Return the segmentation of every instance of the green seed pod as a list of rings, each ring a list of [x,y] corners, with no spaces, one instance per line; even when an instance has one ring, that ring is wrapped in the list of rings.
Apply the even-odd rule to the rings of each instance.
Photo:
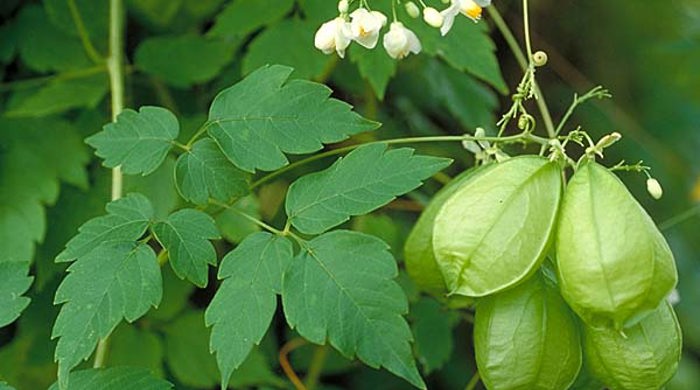
[[[475,297],[485,296],[513,286],[533,273],[544,257],[550,243],[562,192],[560,169],[557,164],[536,156],[520,156],[497,164],[487,172],[473,177],[460,185],[459,189],[446,201],[435,218],[433,237],[434,254],[444,277],[449,293]]]
[[[582,354],[578,326],[574,314],[568,307],[560,295],[557,287],[543,273],[538,272],[521,285],[507,291],[484,298],[477,304],[474,328],[474,343],[477,365],[484,384],[491,390],[534,389],[553,390],[569,388],[576,378],[582,363]]]
[[[618,178],[604,167],[591,161],[580,167],[572,178],[566,190],[557,229],[556,248],[560,286],[562,294],[574,311],[591,326],[612,326],[619,330],[633,324],[655,308],[673,289],[677,281],[677,272],[672,254],[665,240],[651,219]]]
[[[404,246],[404,257],[407,272],[419,289],[441,299],[445,298],[448,292],[443,276],[436,261],[433,251],[433,229],[435,218],[441,207],[461,186],[465,182],[472,179],[476,175],[482,174],[495,165],[491,164],[477,168],[467,170],[455,178],[435,195],[423,212],[411,231]]]
[[[681,330],[674,312],[670,305],[665,300],[658,308],[635,325],[624,330],[624,334],[612,328],[600,328],[584,327],[584,354],[591,372],[612,390],[656,390],[662,388],[664,384],[672,378],[676,371],[681,357],[682,341]]]

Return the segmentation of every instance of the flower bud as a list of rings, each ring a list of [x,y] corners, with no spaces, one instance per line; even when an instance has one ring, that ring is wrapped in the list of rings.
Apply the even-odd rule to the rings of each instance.
[[[653,198],[658,200],[659,199],[663,196],[663,190],[660,184],[656,179],[652,178],[648,178],[646,183],[648,192]]]
[[[444,18],[442,14],[433,7],[426,7],[423,11],[423,18],[426,23],[431,26],[436,28],[440,28],[444,22]]]
[[[600,139],[596,145],[596,149],[602,150],[603,149],[608,147],[612,145],[621,139],[621,134],[617,132],[613,132],[613,133],[606,135]]]
[[[343,14],[347,13],[349,9],[349,5],[348,0],[340,0],[338,4],[338,9],[339,13]]]
[[[420,11],[418,7],[414,2],[410,1],[406,3],[405,4],[405,9],[408,15],[413,18],[417,18],[420,14]]]

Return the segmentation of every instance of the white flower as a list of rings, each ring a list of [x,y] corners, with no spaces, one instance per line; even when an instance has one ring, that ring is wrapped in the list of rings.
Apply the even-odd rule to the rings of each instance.
[[[376,45],[379,38],[379,30],[386,24],[387,20],[386,16],[377,11],[371,11],[371,12],[364,8],[359,8],[350,14],[351,20],[351,24],[352,38],[361,45],[372,50]]]
[[[346,48],[351,44],[352,34],[349,23],[343,17],[338,17],[323,24],[318,30],[315,35],[315,47],[317,48],[326,54],[330,54],[335,50],[341,58],[344,58]]]
[[[491,0],[452,0],[450,7],[449,7],[441,12],[444,20],[441,30],[441,34],[444,36],[449,32],[453,25],[455,17],[460,13],[470,18],[475,22],[478,22],[481,18],[483,8],[491,4]]]
[[[393,22],[390,27],[390,31],[384,35],[383,44],[389,56],[395,59],[403,59],[411,53],[418,54],[421,50],[421,44],[414,32],[408,29],[400,22]]]
[[[434,8],[432,7],[426,7],[423,11],[423,18],[426,23],[431,26],[436,28],[440,28],[442,26],[444,19],[443,15]]]

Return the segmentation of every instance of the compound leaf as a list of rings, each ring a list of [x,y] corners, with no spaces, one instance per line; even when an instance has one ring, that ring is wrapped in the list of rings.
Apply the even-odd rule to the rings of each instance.
[[[149,200],[141,194],[132,193],[121,199],[108,203],[106,207],[107,215],[94,218],[86,222],[78,229],[79,233],[66,244],[66,249],[57,255],[56,262],[70,261],[83,256],[87,254],[103,242],[124,241],[131,241],[136,240],[142,236],[150,224],[153,217],[153,208]]]
[[[124,174],[133,174],[140,173],[145,175],[154,171],[161,165],[179,133],[179,124],[175,115],[165,108],[150,106],[143,106],[138,112],[130,109],[122,111],[115,122],[105,125],[102,131],[86,139],[87,143],[97,149],[96,154],[104,159],[104,165],[110,169],[121,165]]]
[[[408,192],[420,186],[422,181],[450,164],[451,160],[442,158],[414,155],[413,149],[407,148],[388,150],[386,144],[379,143],[362,146],[350,153],[344,158],[340,158],[328,169],[302,177],[292,184],[289,190],[286,202],[286,211],[293,225],[303,233],[319,234],[348,220],[350,216],[365,214],[390,202],[397,196]]]
[[[293,254],[291,242],[284,237],[276,236],[264,232],[260,232],[249,236],[222,260],[218,277],[224,280],[206,311],[205,319],[207,326],[213,326],[210,344],[210,349],[216,352],[218,365],[222,375],[222,383],[225,388],[231,375],[244,361],[254,345],[260,343],[269,326],[277,306],[275,294],[280,292],[283,274],[292,260]]]
[[[336,230],[313,239],[293,261],[284,278],[282,293],[285,315],[290,326],[298,331],[300,335],[317,344],[323,344],[327,341],[345,356],[351,358],[355,356],[373,368],[384,367],[417,387],[425,389],[425,385],[417,370],[410,346],[412,335],[403,315],[408,311],[407,300],[400,286],[393,279],[398,276],[398,270],[386,244],[375,237],[352,231]]]
[[[216,265],[216,253],[210,239],[218,239],[220,236],[213,219],[204,212],[192,209],[183,209],[173,213],[164,221],[156,223],[152,229],[157,239],[168,252],[171,265],[176,275],[181,278],[186,278],[199,287],[206,287],[208,280],[208,264]]]
[[[311,153],[321,149],[324,143],[332,143],[342,141],[355,134],[377,128],[378,124],[363,118],[351,110],[352,106],[335,99],[329,99],[331,90],[320,84],[302,80],[287,81],[293,69],[285,66],[275,65],[260,68],[235,85],[223,91],[215,98],[209,113],[208,131],[221,148],[226,157],[243,170],[253,172],[257,169],[271,171],[286,165],[288,161],[284,153],[297,154]]]
[[[90,356],[96,345],[98,340],[107,336],[123,318],[131,322],[145,314],[149,307],[158,305],[162,296],[162,279],[155,253],[149,245],[123,241],[103,243],[75,262],[67,269],[69,273],[62,282],[56,293],[54,304],[63,304],[53,328],[52,338],[59,338],[55,353],[55,359],[58,363],[59,384],[62,389],[67,386],[69,371],[83,360]]]
[[[206,204],[210,198],[226,203],[230,202],[232,198],[241,197],[248,193],[250,175],[236,168],[222,153],[214,141],[209,138],[205,138],[195,143],[190,150],[184,153],[178,158],[175,169],[175,176],[178,190],[183,198],[196,204]]]
[[[93,389],[108,390],[136,389],[143,390],[168,390],[173,388],[173,385],[162,379],[154,377],[147,368],[137,367],[116,367],[96,369],[90,369],[73,372],[70,376],[70,390],[95,390]],[[48,390],[57,390],[61,387],[55,383]]]

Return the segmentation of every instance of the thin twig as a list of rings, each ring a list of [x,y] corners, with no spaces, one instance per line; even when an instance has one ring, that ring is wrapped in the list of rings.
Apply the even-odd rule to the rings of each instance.
[[[295,387],[298,390],[308,390],[304,384],[300,379],[293,369],[289,361],[288,356],[292,351],[298,348],[307,344],[306,340],[299,338],[295,338],[286,343],[280,348],[279,353],[279,359],[280,365],[283,370],[285,374]]]

